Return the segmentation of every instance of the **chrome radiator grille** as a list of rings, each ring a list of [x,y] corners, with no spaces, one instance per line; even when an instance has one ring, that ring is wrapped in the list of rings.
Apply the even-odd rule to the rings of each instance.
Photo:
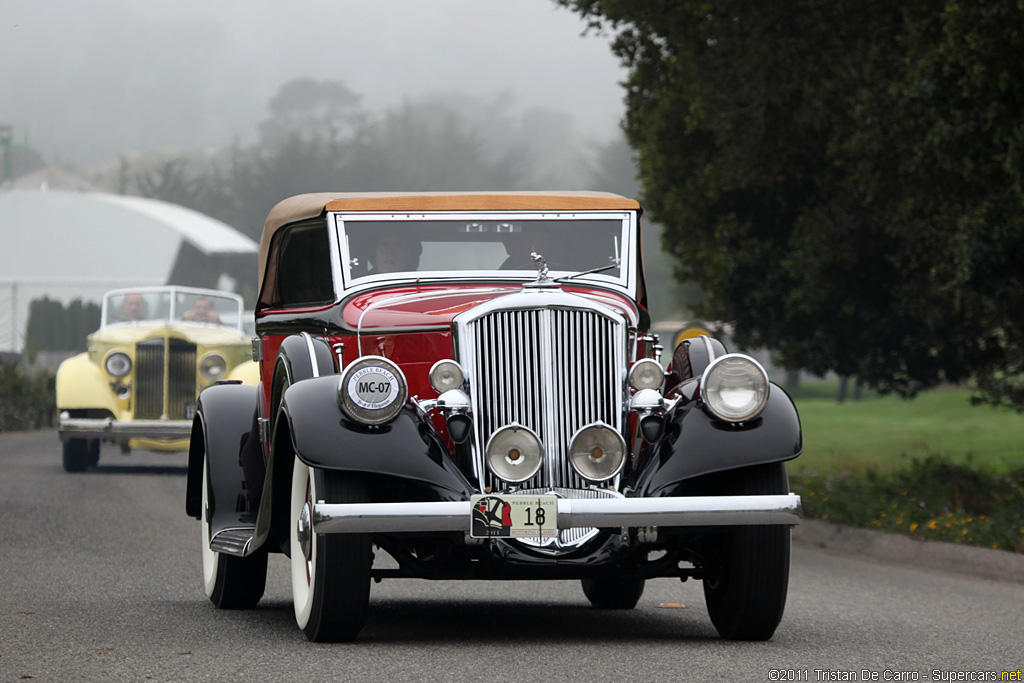
[[[134,417],[145,419],[158,419],[165,415],[170,419],[186,419],[186,404],[196,401],[196,344],[174,338],[166,340],[169,353],[165,356],[165,338],[156,338],[137,343],[136,348],[134,392],[135,401]],[[168,403],[164,406],[164,376],[168,377]]]
[[[568,460],[570,438],[583,426],[599,421],[622,431],[626,340],[623,322],[598,310],[555,307],[495,310],[470,321],[466,326],[462,361],[468,370],[475,431],[475,466],[481,489],[503,490],[508,486],[488,471],[483,458],[489,436],[502,427],[516,421],[537,433],[544,447],[544,464],[536,476],[520,485],[524,488],[555,487],[582,489],[589,484],[575,473]]]

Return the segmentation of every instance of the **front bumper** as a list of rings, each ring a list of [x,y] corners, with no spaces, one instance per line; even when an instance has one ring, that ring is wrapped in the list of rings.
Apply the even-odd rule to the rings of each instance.
[[[189,439],[191,432],[192,420],[143,420],[121,421],[110,418],[66,418],[62,415],[59,420],[58,431],[62,442],[72,438],[105,439],[125,439],[138,438],[161,439]]]
[[[558,499],[557,528],[686,527],[768,525],[795,525],[800,523],[801,497],[793,493],[778,495],[585,499]],[[470,531],[471,501],[439,502],[342,504],[316,503],[313,512],[313,530],[317,533],[380,533]]]

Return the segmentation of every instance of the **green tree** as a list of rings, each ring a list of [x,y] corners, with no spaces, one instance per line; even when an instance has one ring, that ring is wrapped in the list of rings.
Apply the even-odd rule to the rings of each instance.
[[[733,321],[738,345],[772,347],[786,366],[859,377],[870,386],[908,396],[943,381],[977,380],[985,400],[1024,409],[1022,348],[1024,312],[1024,207],[1022,192],[1024,121],[1019,118],[1024,90],[1024,4],[1003,0],[887,3],[879,0],[813,0],[781,4],[752,0],[690,1],[560,0],[590,19],[594,26],[615,31],[613,49],[628,67],[626,135],[638,154],[644,201],[653,219],[663,224],[665,248],[677,259],[677,275],[698,282],[706,295],[697,312],[706,318]]]

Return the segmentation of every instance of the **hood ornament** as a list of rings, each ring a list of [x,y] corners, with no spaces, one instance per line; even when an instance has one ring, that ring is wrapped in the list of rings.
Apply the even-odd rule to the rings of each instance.
[[[549,270],[546,261],[542,255],[536,252],[531,252],[530,256],[536,264],[538,271],[537,279],[523,286],[530,287],[548,287],[556,285],[548,276]]]

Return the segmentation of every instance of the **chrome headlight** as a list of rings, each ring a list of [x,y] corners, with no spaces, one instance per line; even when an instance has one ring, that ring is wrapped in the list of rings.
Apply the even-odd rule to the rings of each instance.
[[[595,423],[580,429],[573,437],[570,444],[570,460],[573,467],[582,477],[594,482],[601,482],[612,478],[620,471],[625,461],[626,444],[621,435],[607,424]]]
[[[342,373],[338,391],[339,395],[339,403],[346,414],[352,419],[365,424],[376,425],[385,423],[395,418],[399,413],[407,400],[408,392],[406,380],[400,368],[393,362],[381,356],[364,356],[349,364]]]
[[[132,368],[132,360],[128,355],[122,352],[113,352],[105,359],[105,369],[112,377],[121,378],[129,374]]]
[[[223,377],[227,370],[227,364],[225,359],[219,354],[214,353],[206,356],[200,361],[199,368],[201,376],[208,381],[215,381]]]
[[[660,363],[652,359],[648,358],[637,361],[630,370],[629,376],[629,380],[632,386],[637,390],[650,389],[658,389],[664,381],[664,371]]]
[[[524,482],[534,476],[540,467],[542,459],[542,446],[536,434],[528,428],[517,424],[511,424],[495,432],[488,443],[485,450],[487,463],[492,472],[501,479],[510,483]]]
[[[706,368],[701,381],[701,398],[714,416],[729,422],[741,422],[752,419],[762,412],[767,402],[769,394],[769,383],[767,375],[762,366],[750,357],[738,354],[727,354],[716,359]]]
[[[431,385],[439,394],[443,394],[447,391],[460,388],[464,380],[464,374],[462,369],[456,361],[452,360],[440,360],[433,365],[429,373],[429,380]]]

